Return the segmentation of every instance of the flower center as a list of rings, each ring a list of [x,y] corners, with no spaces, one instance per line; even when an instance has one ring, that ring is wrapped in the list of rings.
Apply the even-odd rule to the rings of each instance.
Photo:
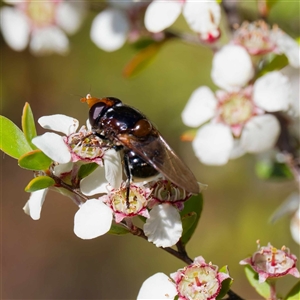
[[[191,194],[189,193],[185,190],[184,189],[177,186],[171,182],[167,180],[158,180],[153,187],[152,196],[154,199],[160,202],[171,202],[184,201],[190,198]]]
[[[27,5],[26,12],[34,27],[43,27],[48,26],[54,23],[55,21],[55,13],[57,2],[58,1],[30,1]]]
[[[251,23],[244,22],[241,27],[237,29],[234,35],[234,42],[245,47],[251,55],[256,55],[265,54],[270,52],[274,50],[276,46],[272,40],[270,36],[271,31],[268,25],[263,21],[259,21]]]
[[[254,106],[250,99],[245,96],[246,95],[236,94],[231,94],[228,99],[227,99],[221,104],[220,109],[220,116],[223,121],[230,126],[238,125],[242,125],[252,116],[253,112]]]
[[[66,139],[66,143],[69,147],[73,156],[73,161],[77,161],[74,156],[81,160],[87,160],[102,159],[104,155],[106,149],[101,140],[96,135],[90,134],[82,127],[80,131],[77,133],[70,134]]]
[[[191,265],[185,268],[182,272],[182,280],[178,283],[177,288],[180,296],[184,299],[190,299],[201,300],[210,299],[218,294],[220,287],[220,283],[217,277],[217,272],[213,266],[207,265],[203,266],[195,265]]]
[[[142,188],[134,187],[136,186],[132,186],[131,185],[128,200],[128,204],[126,199],[127,195],[127,188],[125,187],[112,194],[111,204],[114,211],[117,212],[122,213],[128,216],[132,216],[137,215],[140,211],[146,207],[147,203],[147,197],[144,192]]]
[[[270,276],[275,275],[279,275],[285,273],[289,269],[293,267],[294,263],[293,259],[290,258],[285,251],[279,250],[273,247],[272,247],[268,249],[265,249],[259,253],[258,252],[255,256],[254,263],[257,268],[258,268],[258,272],[265,272],[269,274]]]

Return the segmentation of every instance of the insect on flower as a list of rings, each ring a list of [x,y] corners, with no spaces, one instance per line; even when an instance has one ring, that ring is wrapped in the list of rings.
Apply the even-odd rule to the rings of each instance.
[[[106,141],[108,146],[117,150],[122,150],[125,173],[127,177],[127,196],[129,193],[129,186],[131,181],[146,180],[161,173],[170,181],[189,192],[197,195],[200,191],[199,185],[195,177],[188,167],[183,162],[170,147],[152,123],[148,120],[146,116],[133,107],[124,104],[118,99],[113,97],[95,98],[89,94],[80,100],[87,103],[90,107],[89,114],[89,120],[92,127],[92,133]]]

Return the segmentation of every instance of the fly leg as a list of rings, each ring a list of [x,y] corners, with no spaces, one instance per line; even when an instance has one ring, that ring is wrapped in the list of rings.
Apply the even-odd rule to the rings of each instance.
[[[127,154],[125,152],[124,154],[124,169],[126,177],[127,177],[126,182],[126,203],[128,210],[130,205],[129,201],[130,185],[130,183],[132,178],[129,166],[129,159]]]

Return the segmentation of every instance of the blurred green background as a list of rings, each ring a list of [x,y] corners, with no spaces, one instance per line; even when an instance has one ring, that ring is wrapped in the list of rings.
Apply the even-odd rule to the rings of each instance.
[[[239,261],[256,250],[256,240],[260,238],[262,246],[270,242],[277,247],[285,245],[299,257],[299,246],[291,238],[289,228],[290,217],[285,217],[272,226],[267,219],[292,191],[298,190],[293,180],[265,182],[257,178],[254,169],[256,158],[250,155],[230,162],[224,167],[203,166],[194,156],[190,143],[180,142],[180,135],[187,129],[182,123],[180,115],[191,93],[201,85],[208,85],[214,88],[210,76],[212,54],[210,50],[199,46],[185,44],[179,41],[173,41],[164,46],[153,63],[137,77],[130,79],[122,78],[122,69],[135,53],[130,44],[113,53],[106,53],[96,47],[89,38],[90,25],[96,12],[89,14],[83,26],[77,34],[71,37],[71,53],[65,57],[54,55],[46,57],[34,57],[27,50],[20,53],[12,51],[1,38],[1,113],[20,126],[22,109],[25,102],[29,102],[37,120],[40,116],[61,113],[79,119],[83,125],[88,115],[88,107],[78,100],[89,92],[96,97],[115,96],[145,113],[157,126],[167,141],[191,168],[200,182],[208,184],[209,188],[204,193],[204,210],[197,230],[187,249],[191,258],[199,255],[219,266],[227,265],[234,280],[233,290],[245,299],[261,299],[247,282]],[[121,237],[107,235],[88,241],[77,238],[73,232],[73,218],[77,208],[70,200],[51,192],[47,196],[40,221],[34,221],[21,210],[29,196],[23,189],[32,178],[32,173],[19,168],[15,160],[1,153],[2,291],[2,299],[134,299],[143,281],[156,272],[172,273],[185,264],[144,240],[129,235]],[[277,3],[269,18],[295,37],[299,34],[299,3],[285,1]],[[254,2],[241,5],[243,10],[241,14],[244,18],[257,18]],[[278,284],[284,294],[297,281],[291,275]],[[181,17],[173,27],[188,30],[184,21]],[[39,135],[45,132],[37,125]]]

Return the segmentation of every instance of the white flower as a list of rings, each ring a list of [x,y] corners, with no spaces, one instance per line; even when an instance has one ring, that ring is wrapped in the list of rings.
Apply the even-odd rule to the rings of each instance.
[[[147,219],[144,225],[144,234],[148,237],[148,241],[152,242],[158,247],[170,247],[176,244],[180,238],[182,234],[182,225],[180,215],[178,211],[175,207],[168,203],[164,203],[155,206],[150,212],[150,218]]]
[[[243,47],[236,45],[226,45],[219,50],[214,56],[212,64],[212,71],[211,76],[215,84],[220,87],[228,91],[237,90],[246,85],[252,78],[254,74],[254,68],[252,63],[251,58],[247,51]]]
[[[101,12],[94,18],[91,28],[90,36],[92,40],[97,46],[105,51],[110,52],[117,50],[122,47],[125,43],[127,39],[131,29],[132,23],[131,25],[130,15],[137,13],[141,3],[136,2],[133,0],[120,2],[109,1],[112,6],[106,9]]]
[[[207,87],[201,87],[193,92],[185,108],[182,113],[182,120],[187,126],[196,127],[203,125],[197,132],[192,144],[195,152],[200,161],[206,164],[217,165],[222,165],[227,163],[229,159],[237,158],[247,152],[252,153],[257,153],[265,151],[273,147],[277,140],[280,130],[280,126],[278,120],[272,115],[263,112],[287,111],[292,104],[292,100],[290,90],[290,85],[287,77],[276,71],[268,73],[257,80],[252,87],[229,92],[219,91],[215,94]]]
[[[287,56],[290,65],[298,69],[300,65],[300,46],[295,40],[280,29],[275,24],[272,29],[268,24],[261,20],[250,23],[245,21],[235,32],[233,39],[233,43],[243,46],[251,55],[264,55],[270,53],[280,54],[284,54]]]
[[[145,27],[151,32],[158,32],[162,31],[173,24],[182,12],[188,24],[192,30],[200,34],[201,38],[204,40],[213,40],[219,37],[219,26],[221,15],[220,6],[214,1],[195,1],[187,0],[181,1],[173,0],[169,1],[153,0],[147,8],[145,15]]]
[[[157,299],[161,300],[166,299],[173,299],[177,296],[180,299],[190,299],[215,300],[219,294],[224,280],[230,278],[228,271],[224,272],[218,272],[218,267],[210,263],[206,263],[203,257],[200,256],[195,258],[194,262],[184,268],[177,271],[171,274],[170,278],[166,275],[162,273],[157,273],[147,279],[142,286],[137,297],[138,300],[147,299]]]
[[[74,219],[74,233],[79,237],[83,239],[92,239],[102,235],[108,232],[111,226],[113,215],[112,210],[108,206],[104,204],[101,199],[92,199],[88,200],[83,204],[81,205],[79,209],[76,213]]]
[[[69,41],[66,34],[72,34],[76,32],[81,24],[85,11],[85,3],[81,2],[57,1],[5,1],[9,4],[13,4],[15,6],[5,6],[1,8],[1,29],[5,40],[10,47],[16,51],[22,51],[29,45],[31,51],[35,54],[49,54],[55,52],[61,54],[66,54],[69,49]]]
[[[107,151],[102,150],[101,145],[97,143],[93,146],[85,146],[85,144],[82,140],[88,133],[83,126],[78,133],[76,131],[79,125],[78,120],[64,115],[57,114],[39,118],[38,122],[43,128],[61,132],[67,136],[61,136],[55,133],[47,132],[40,136],[35,137],[31,142],[35,145],[54,161],[63,164],[67,163],[71,161],[75,162],[79,160],[90,162],[96,162],[101,166],[81,181],[81,188],[83,193],[87,195],[91,195],[102,192],[106,192],[107,182],[102,180],[106,179],[113,188],[119,188],[122,180],[122,171],[120,154],[113,149],[105,150]],[[102,167],[104,161],[104,169]]]

